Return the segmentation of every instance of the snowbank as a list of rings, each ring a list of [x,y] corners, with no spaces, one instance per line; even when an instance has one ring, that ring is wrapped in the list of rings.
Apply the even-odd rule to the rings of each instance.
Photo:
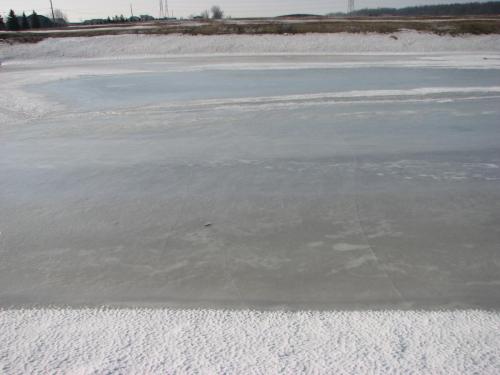
[[[19,59],[70,58],[87,58],[145,56],[162,56],[176,54],[269,54],[291,53],[313,54],[350,53],[395,53],[483,51],[484,52],[500,52],[500,37],[493,35],[453,37],[407,31],[392,35],[376,34],[350,34],[346,33],[330,34],[270,35],[224,35],[202,36],[174,35],[126,35],[72,38],[47,39],[35,45],[29,44],[6,45],[0,46],[0,59],[6,60]]]
[[[499,312],[469,311],[445,312],[299,312],[295,313],[240,311],[182,311],[155,309],[111,310],[93,309],[70,310],[42,309],[38,310],[6,310],[0,312],[0,365],[5,373],[64,373],[79,374],[102,373],[285,373],[386,374],[392,373],[455,374],[464,373],[498,374],[500,369],[500,316]]]

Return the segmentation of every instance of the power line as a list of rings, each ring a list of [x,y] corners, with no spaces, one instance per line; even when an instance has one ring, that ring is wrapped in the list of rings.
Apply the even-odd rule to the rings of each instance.
[[[165,18],[164,17],[164,11],[163,0],[159,0],[159,19]]]
[[[355,9],[355,0],[348,0],[348,13],[353,13]]]

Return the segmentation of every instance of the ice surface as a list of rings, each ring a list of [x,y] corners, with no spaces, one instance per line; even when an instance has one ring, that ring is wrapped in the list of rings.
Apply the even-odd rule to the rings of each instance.
[[[218,67],[194,72],[177,70],[193,63],[193,59],[108,61],[65,63],[57,67],[5,66],[14,73],[12,86],[23,95],[3,97],[8,101],[24,96],[44,110],[38,117],[11,107],[12,122],[4,123],[0,149],[2,260],[0,267],[0,303],[4,306],[47,305],[127,305],[158,304],[162,306],[342,309],[388,307],[407,308],[498,307],[500,172],[500,166],[499,82],[496,70],[387,68],[308,68],[309,57],[295,57],[296,70],[236,70]],[[249,66],[284,61],[288,57],[233,57]],[[25,85],[31,75],[41,83]]]
[[[163,306],[313,309],[428,308],[467,307],[494,308],[499,307],[500,169],[499,86],[497,37],[453,38],[447,50],[436,52],[450,38],[403,32],[400,38],[432,52],[421,53],[400,43],[396,49],[410,54],[395,55],[384,36],[315,36],[327,44],[317,55],[240,55],[239,38],[170,36],[161,53],[173,51],[177,42],[179,55],[152,59],[140,55],[164,37],[115,37],[79,39],[77,44],[55,39],[35,45],[0,47],[9,59],[1,74],[0,221],[0,302],[1,306],[64,305],[158,305]],[[314,50],[307,35],[291,39],[272,36],[245,38],[260,53],[272,45],[293,52]],[[95,57],[110,40],[131,42],[122,44],[135,58],[84,60],[85,52],[93,45]],[[372,37],[387,48],[381,54],[324,54],[335,50],[349,51],[348,41],[361,47]],[[48,57],[49,64],[34,64],[21,58],[41,55]],[[227,56],[217,56],[206,40],[214,41]],[[478,48],[491,51],[484,55],[470,53]],[[122,50],[109,51],[116,58]],[[60,61],[62,55],[76,57]],[[185,55],[194,51],[203,55]]]
[[[171,72],[163,70],[152,73],[128,74],[124,80],[123,75],[99,75],[76,79],[60,80],[35,87],[37,93],[52,94],[58,101],[90,110],[125,108],[149,105],[195,104],[208,106],[286,103],[296,103],[327,100],[334,101],[389,99],[398,100],[405,98],[446,98],[473,95],[500,95],[500,75],[491,70],[434,69],[431,74],[427,68],[344,68],[328,69],[300,68],[302,64],[295,64],[296,69],[292,71],[285,69],[266,69],[266,65],[260,69],[242,69],[233,65],[221,67],[215,64],[200,71],[179,71]]]

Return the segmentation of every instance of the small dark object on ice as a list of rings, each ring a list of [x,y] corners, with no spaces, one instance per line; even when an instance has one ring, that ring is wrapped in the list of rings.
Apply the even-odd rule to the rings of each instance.
[[[398,40],[398,37],[394,35],[392,35],[389,37],[395,40]]]
[[[208,222],[204,224],[204,227],[208,227],[212,226],[212,223]]]

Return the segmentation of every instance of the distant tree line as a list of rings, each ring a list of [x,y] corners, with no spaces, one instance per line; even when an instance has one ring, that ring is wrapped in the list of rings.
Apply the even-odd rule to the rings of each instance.
[[[223,19],[224,17],[224,12],[221,8],[220,6],[215,5],[211,7],[210,12],[209,10],[205,10],[198,15],[194,14],[189,17],[191,19],[211,19],[209,18],[216,19]]]
[[[88,25],[98,25],[119,23],[152,21],[156,19],[149,15],[143,15],[132,17],[127,18],[122,15],[115,15],[114,17],[100,18],[96,19],[92,19],[83,21],[83,24]],[[188,18],[193,19],[220,19],[224,18],[224,11],[219,6],[215,5],[209,10],[205,10],[198,15],[192,15]]]
[[[138,22],[142,22],[155,20],[155,18],[149,15],[143,15],[126,18],[122,15],[116,15],[112,17],[93,19],[83,21],[83,24],[88,25],[93,25],[112,24],[117,23]]]
[[[432,5],[408,7],[396,9],[397,8],[387,8],[361,9],[349,14],[355,16],[457,16],[480,15],[495,15],[500,14],[500,1],[491,1],[482,3],[476,2],[457,4],[452,4]]]
[[[0,30],[18,31],[22,30],[33,29],[46,28],[58,26],[64,26],[68,23],[66,17],[62,11],[58,10],[54,12],[58,17],[55,18],[55,23],[47,17],[39,15],[34,11],[28,16],[23,12],[22,16],[17,16],[14,10],[10,10],[5,22],[2,16],[0,16]]]

